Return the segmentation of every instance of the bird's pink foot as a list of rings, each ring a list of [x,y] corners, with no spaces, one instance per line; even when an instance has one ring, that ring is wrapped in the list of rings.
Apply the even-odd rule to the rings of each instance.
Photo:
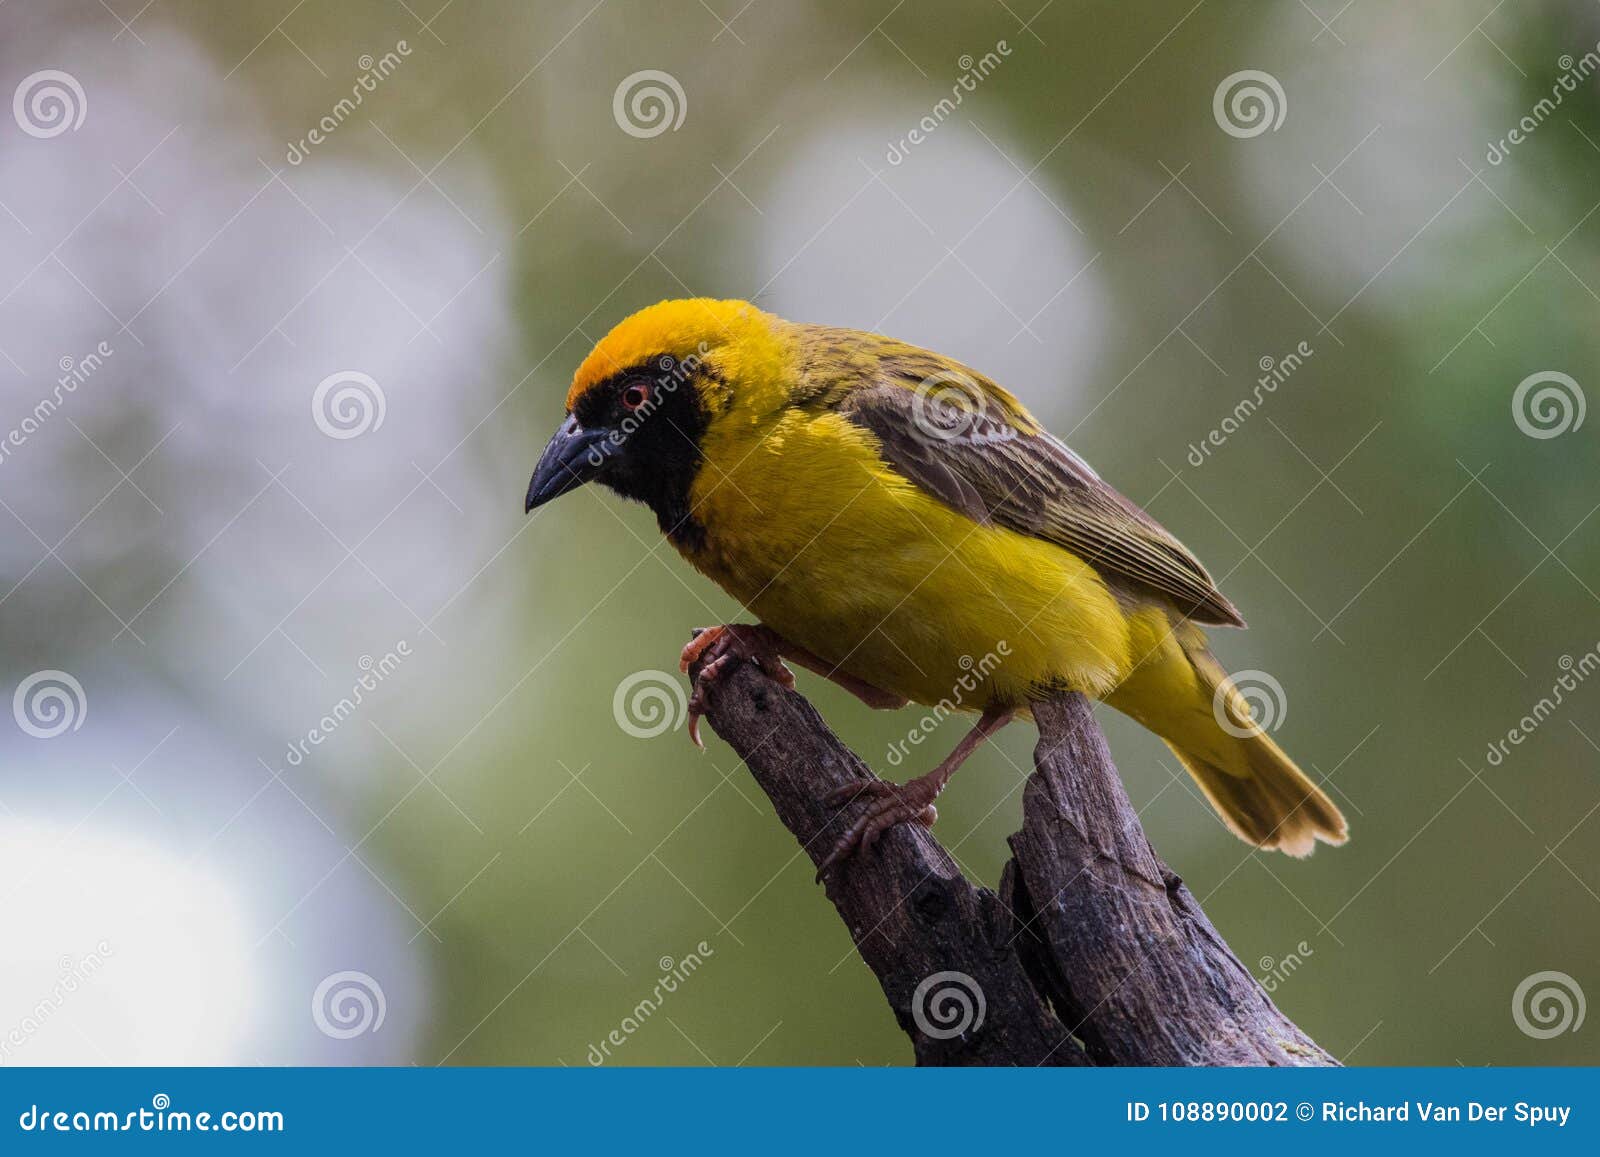
[[[1015,716],[1015,708],[1001,704],[985,708],[975,725],[958,743],[954,750],[933,770],[902,785],[898,785],[875,779],[848,784],[824,797],[825,804],[835,807],[866,795],[869,800],[868,807],[843,833],[819,866],[816,880],[821,881],[830,869],[859,850],[869,850],[885,830],[898,823],[916,821],[930,828],[938,817],[933,803],[954,773],[978,746]]]
[[[837,807],[865,798],[868,806],[840,836],[817,870],[816,879],[820,883],[828,871],[842,860],[860,851],[870,850],[884,831],[897,824],[915,822],[930,829],[939,817],[934,802],[949,778],[942,768],[899,785],[876,779],[852,783],[829,793],[823,801],[826,806]]]
[[[782,640],[767,627],[748,624],[729,624],[696,629],[679,657],[681,670],[688,673],[696,662],[702,663],[688,705],[688,730],[691,740],[703,749],[698,723],[706,708],[705,689],[716,682],[741,661],[753,662],[761,672],[785,688],[792,688],[795,684],[794,675],[782,660],[781,651]]]

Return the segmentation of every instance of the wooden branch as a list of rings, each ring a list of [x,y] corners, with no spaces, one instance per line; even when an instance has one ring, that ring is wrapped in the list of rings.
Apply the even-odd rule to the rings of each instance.
[[[1216,932],[1186,887],[1155,854],[1138,822],[1086,700],[1076,694],[1034,707],[1041,737],[1023,797],[1023,827],[1014,835],[999,894],[969,883],[933,835],[918,825],[896,825],[868,853],[851,858],[831,873],[827,890],[863,959],[878,978],[898,1023],[911,1039],[918,1065],[1331,1065],[1337,1063],[1281,1013]],[[842,744],[803,697],[742,664],[708,688],[707,720],[744,760],[781,819],[814,862],[820,862],[859,804],[831,810],[819,802],[830,791],[873,775],[860,758]]]
[[[1012,858],[1002,895],[1035,937],[1028,943],[1036,975],[1060,1016],[1072,1026],[1095,1063],[1127,1065],[1331,1065],[1337,1063],[1276,1008],[1268,995],[1222,940],[1180,878],[1158,857],[1142,830],[1086,699],[1075,694],[1033,708],[1040,734],[1033,772],[1024,790],[1022,829],[1011,837]]]
[[[828,891],[861,955],[878,978],[898,1023],[911,1038],[919,1065],[1001,1065],[1039,1062],[1084,1063],[1084,1058],[1029,977],[1015,943],[1015,921],[993,893],[970,885],[936,839],[919,825],[900,825],[886,833],[868,856],[833,872]],[[807,700],[769,680],[746,663],[710,687],[707,719],[744,761],[784,822],[816,864],[826,855],[841,828],[840,810],[825,808],[819,801],[833,789],[873,777],[868,767],[833,734]],[[957,984],[943,990],[942,1001],[925,990],[920,1018],[913,1010],[918,986],[940,972],[970,976],[975,992]],[[945,1036],[961,1019],[960,991],[983,1001],[984,1019],[969,1032]]]

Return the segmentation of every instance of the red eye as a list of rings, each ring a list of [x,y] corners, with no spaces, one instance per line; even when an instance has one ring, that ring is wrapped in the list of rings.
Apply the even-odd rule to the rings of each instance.
[[[651,391],[648,382],[634,381],[625,386],[621,394],[621,403],[628,411],[639,411],[649,400]]]

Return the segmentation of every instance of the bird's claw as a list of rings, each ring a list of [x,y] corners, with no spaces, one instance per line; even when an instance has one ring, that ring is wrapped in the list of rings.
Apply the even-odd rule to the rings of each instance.
[[[686,710],[687,718],[687,730],[689,737],[695,746],[701,750],[705,750],[705,746],[699,732],[699,721],[706,709],[705,698],[700,684],[697,682],[689,699]]]
[[[769,678],[786,688],[794,688],[795,677],[781,658],[773,634],[764,626],[744,624],[730,624],[693,629],[690,643],[684,647],[680,657],[680,669],[687,674],[696,662],[701,663],[687,707],[687,728],[690,739],[703,751],[704,745],[699,733],[699,720],[707,711],[705,688],[717,682],[741,661],[748,660]]]
[[[885,831],[897,824],[915,822],[931,829],[939,816],[933,802],[941,786],[919,777],[902,786],[876,779],[849,783],[828,793],[823,801],[826,806],[835,807],[866,797],[868,806],[841,835],[819,866],[816,875],[817,882],[822,882],[829,870],[858,851],[869,851]]]

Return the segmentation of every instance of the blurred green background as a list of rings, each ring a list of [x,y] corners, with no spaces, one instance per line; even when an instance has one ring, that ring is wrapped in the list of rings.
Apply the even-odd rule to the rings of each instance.
[[[0,130],[0,376],[0,661],[8,694],[38,672],[71,673],[76,727],[8,726],[0,744],[0,855],[5,868],[2,1031],[21,1024],[102,939],[109,957],[3,1060],[578,1065],[692,952],[701,965],[609,1058],[615,1064],[905,1064],[911,1051],[803,857],[723,743],[697,754],[677,726],[645,739],[613,696],[635,672],[672,671],[690,627],[736,617],[739,609],[674,556],[646,511],[585,491],[524,522],[521,496],[575,365],[616,320],[665,296],[744,297],[792,318],[876,330],[930,346],[990,373],[1203,558],[1252,626],[1214,636],[1222,660],[1281,684],[1276,736],[1346,809],[1353,840],[1303,863],[1250,851],[1224,832],[1160,743],[1110,711],[1101,718],[1151,838],[1287,1012],[1334,1054],[1362,1064],[1592,1064],[1595,1040],[1519,984],[1549,970],[1570,1002],[1600,990],[1600,679],[1581,680],[1600,645],[1600,418],[1578,419],[1600,384],[1600,55],[1600,9],[1590,3],[1102,3],[987,0],[238,3],[13,0],[0,9],[0,79],[19,102]],[[938,833],[977,880],[997,882],[1034,736],[1018,727],[973,759],[941,800]],[[876,713],[802,676],[828,721],[885,775],[889,748],[921,715]],[[327,436],[318,384],[365,374],[358,436]],[[85,115],[61,131],[22,96],[53,82]],[[1488,754],[1566,675],[1574,685],[1502,759]],[[664,93],[668,125],[626,99],[642,85]],[[1265,94],[1267,124],[1226,99],[1242,85]],[[372,685],[350,715],[322,723],[365,673]],[[348,973],[368,1002],[332,1006]],[[958,720],[920,752],[955,744]]]

